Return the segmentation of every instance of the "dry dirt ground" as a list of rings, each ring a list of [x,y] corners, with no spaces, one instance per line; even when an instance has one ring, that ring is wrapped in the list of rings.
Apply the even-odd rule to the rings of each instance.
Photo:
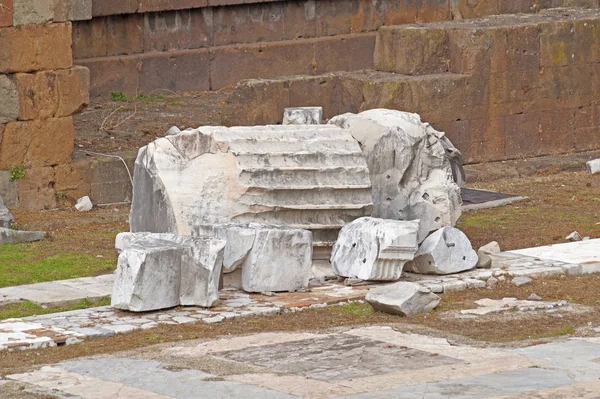
[[[221,118],[221,108],[230,92],[226,90],[211,92],[191,92],[187,93],[157,92],[142,96],[129,97],[119,93],[113,93],[111,98],[96,98],[84,112],[74,117],[76,133],[75,144],[77,148],[109,154],[134,151],[159,137],[163,136],[170,127],[177,126],[181,129],[206,125],[219,125]]]

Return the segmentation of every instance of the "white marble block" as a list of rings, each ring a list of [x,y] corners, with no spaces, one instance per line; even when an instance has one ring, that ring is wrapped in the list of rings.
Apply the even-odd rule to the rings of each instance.
[[[401,276],[404,265],[409,261],[413,259],[418,248],[419,238],[419,221],[400,221],[370,218],[360,218],[348,224],[341,230],[332,252],[331,261],[332,269],[336,275],[349,278],[358,278],[364,280],[398,280]]]
[[[225,241],[212,238],[198,238],[173,234],[149,233],[121,233],[116,237],[115,247],[120,253],[114,289],[114,293],[123,292],[127,294],[113,297],[113,306],[124,309],[135,311],[152,310],[180,305],[190,305],[206,307],[214,306],[218,299],[218,290],[224,251]],[[154,286],[155,282],[144,278],[143,273],[158,281],[167,281],[168,287],[158,287],[159,292],[164,289],[170,293],[161,295],[169,300],[156,303],[155,299],[144,296],[147,292],[152,292],[150,288]],[[131,267],[130,256],[125,254],[132,254],[134,262],[146,251],[153,255],[137,267],[133,280],[129,277]],[[157,248],[161,250],[172,249],[174,254],[168,256],[160,253],[156,254]],[[180,282],[171,282],[171,274],[176,272]],[[136,289],[141,292],[134,298],[127,295]],[[135,284],[138,288],[130,288],[129,284]],[[170,306],[163,306],[170,302]],[[158,257],[160,261],[154,259]]]
[[[210,235],[228,240],[225,249],[225,260],[229,270],[233,271],[239,265],[242,269],[242,288],[248,292],[270,292],[293,291],[307,288],[311,276],[312,262],[312,235],[310,231],[288,227],[251,223],[249,224],[226,224],[211,226],[203,225],[195,226],[193,234],[200,237]]]
[[[452,274],[474,269],[478,261],[478,255],[473,249],[469,240],[463,232],[453,227],[445,227],[432,234],[424,240],[421,246],[415,256],[415,259],[406,265],[406,270],[417,273],[428,274]]]
[[[282,125],[318,125],[322,123],[323,115],[323,111],[322,107],[292,107],[290,108],[285,108],[284,112],[283,120]]]

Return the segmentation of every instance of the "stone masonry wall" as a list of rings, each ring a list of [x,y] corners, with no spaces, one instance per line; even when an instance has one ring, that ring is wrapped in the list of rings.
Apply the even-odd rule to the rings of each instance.
[[[544,8],[569,5],[597,6],[599,0],[305,0],[291,1],[259,0],[92,0],[92,19],[73,23],[73,54],[76,64],[88,67],[91,72],[91,96],[106,95],[112,91],[131,94],[161,90],[181,91],[190,90],[216,90],[249,78],[269,78],[300,74],[314,75],[337,71],[349,71],[372,68],[376,31],[380,26],[442,21],[505,13],[534,12]]]
[[[8,206],[38,209],[56,206],[55,185],[68,184],[68,171],[74,144],[74,130],[72,115],[83,109],[88,103],[89,73],[87,68],[73,65],[72,49],[72,26],[70,20],[86,18],[91,18],[91,2],[76,0],[0,0],[0,194]]]

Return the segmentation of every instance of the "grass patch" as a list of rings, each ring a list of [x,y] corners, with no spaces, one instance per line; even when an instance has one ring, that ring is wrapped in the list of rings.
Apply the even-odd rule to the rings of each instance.
[[[92,276],[113,270],[115,267],[113,259],[99,258],[93,255],[82,253],[61,253],[40,259],[32,244],[10,244],[0,246],[0,287],[4,287],[50,281]]]
[[[86,298],[81,300],[75,304],[55,307],[43,307],[38,304],[28,301],[11,304],[0,307],[0,320],[12,318],[18,318],[62,312],[90,308],[90,307],[105,306],[110,305],[110,297],[104,297],[98,300],[91,300]]]
[[[367,303],[351,302],[337,307],[337,310],[342,313],[351,315],[356,316],[363,317],[372,315],[375,312],[371,305]]]

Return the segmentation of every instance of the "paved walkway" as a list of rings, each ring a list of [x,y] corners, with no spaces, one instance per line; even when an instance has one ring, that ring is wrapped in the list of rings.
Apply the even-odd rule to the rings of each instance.
[[[201,321],[208,323],[219,322],[228,318],[281,313],[300,310],[308,307],[330,305],[352,301],[363,300],[369,289],[368,285],[348,286],[329,280],[314,283],[308,292],[282,293],[270,296],[250,294],[231,288],[221,291],[221,305],[212,309],[197,308],[179,308],[155,312],[137,313],[122,312],[108,307],[100,307],[53,314],[0,321],[0,350],[29,349],[76,343],[89,337],[104,337],[136,330],[153,328],[161,324],[183,324]],[[600,239],[540,248],[536,252],[548,254],[549,260],[514,252],[506,252],[495,255],[492,269],[481,269],[455,275],[436,277],[406,273],[403,279],[407,281],[416,281],[437,293],[474,288],[485,288],[492,276],[499,280],[522,276],[541,277],[556,275],[574,275],[600,272]],[[35,287],[51,284],[92,292],[96,295],[105,296],[110,294],[113,275],[96,278],[65,281],[29,286],[23,292],[36,292]],[[569,263],[560,255],[566,251],[579,254],[578,263]],[[37,297],[42,298],[45,291],[40,290]],[[20,287],[10,287],[15,290]]]
[[[28,390],[83,399],[115,398],[176,399],[221,398],[299,398],[318,399],[337,398],[376,399],[395,398],[409,399],[538,398],[567,399],[600,397],[600,338],[578,339],[518,349],[477,348],[453,345],[443,339],[397,332],[389,327],[375,326],[325,334],[297,333],[268,333],[204,342],[181,343],[176,346],[162,346],[142,355],[116,354],[111,357],[79,359],[43,367],[28,373],[9,375],[7,379],[25,383]]]

